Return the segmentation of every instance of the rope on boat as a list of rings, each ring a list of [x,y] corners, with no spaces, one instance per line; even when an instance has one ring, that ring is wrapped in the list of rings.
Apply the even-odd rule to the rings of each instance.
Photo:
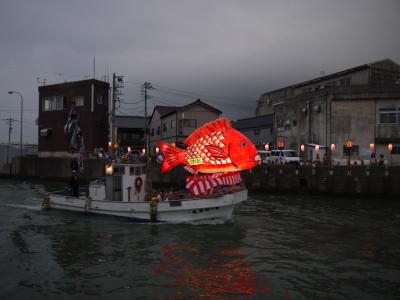
[[[151,222],[156,222],[157,218],[157,211],[158,199],[157,197],[153,197],[151,198],[150,207],[150,218]]]

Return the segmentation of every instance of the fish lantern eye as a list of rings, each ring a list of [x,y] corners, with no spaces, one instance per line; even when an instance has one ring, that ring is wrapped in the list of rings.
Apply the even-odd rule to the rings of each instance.
[[[246,145],[246,142],[243,141],[241,144],[242,147],[246,147],[247,143]]]

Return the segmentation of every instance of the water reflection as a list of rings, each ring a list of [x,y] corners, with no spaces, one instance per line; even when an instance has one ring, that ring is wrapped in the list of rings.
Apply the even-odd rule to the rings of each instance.
[[[211,253],[205,248],[195,247],[188,245],[167,245],[162,248],[165,259],[157,266],[154,269],[155,274],[160,277],[168,278],[169,285],[165,286],[165,290],[162,294],[168,294],[171,287],[180,291],[185,291],[185,296],[177,297],[185,300],[188,296],[192,299],[218,299],[237,298],[246,299],[257,296],[266,296],[270,290],[270,283],[267,278],[263,278],[257,275],[254,270],[255,266],[245,262],[244,256],[239,248],[221,250]],[[204,258],[196,261],[191,258],[195,256]]]

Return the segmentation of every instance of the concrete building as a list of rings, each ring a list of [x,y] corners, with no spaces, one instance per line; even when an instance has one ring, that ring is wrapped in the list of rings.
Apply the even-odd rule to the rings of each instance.
[[[206,123],[218,118],[222,112],[199,99],[183,107],[165,106],[156,106],[154,109],[149,121],[150,135],[150,149],[155,150],[157,140],[162,140],[168,143],[175,143],[178,145],[182,146],[183,141],[196,129]]]
[[[268,143],[271,147],[274,145],[275,141],[273,126],[273,114],[249,118],[243,119],[238,120],[232,123],[234,128],[238,130],[250,139],[255,145],[259,149],[263,150],[266,143]]]
[[[134,150],[142,150],[145,146],[144,132],[145,122],[145,117],[141,116],[116,116],[115,122],[116,124],[117,138],[117,142],[119,146],[123,148],[126,152],[128,145]]]
[[[91,152],[98,148],[107,149],[108,131],[109,84],[95,79],[86,80],[43,86],[39,87],[38,149],[38,154],[40,157],[63,156],[69,156],[69,139],[68,135],[65,131],[65,126],[69,118],[71,105],[74,102],[76,106],[77,119],[84,139],[85,152]]]
[[[383,154],[392,164],[400,164],[400,66],[388,59],[360,66],[262,94],[259,99],[256,114],[258,116],[274,113],[274,120],[275,136],[276,140],[285,140],[286,148],[300,150],[300,144],[315,144],[329,146],[325,149],[330,149],[330,145],[334,144],[336,148],[331,154],[333,159],[338,161],[349,157],[353,160],[369,160],[371,153],[370,144],[373,144],[373,151],[378,155]],[[302,155],[305,160],[312,160],[315,155],[315,147],[309,147]],[[344,146],[345,140],[351,140],[353,146],[350,150]],[[388,151],[387,144],[393,144],[392,153]]]

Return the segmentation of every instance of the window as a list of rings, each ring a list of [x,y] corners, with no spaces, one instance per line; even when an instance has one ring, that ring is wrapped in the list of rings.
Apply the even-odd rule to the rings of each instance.
[[[345,79],[340,79],[339,82],[340,87],[347,87],[351,85],[351,78],[343,78]]]
[[[400,144],[394,144],[393,147],[391,154],[394,155],[396,155],[400,154]]]
[[[380,123],[383,124],[387,124],[400,123],[400,108],[390,107],[386,107],[388,108],[382,108],[379,110],[380,118]]]
[[[74,104],[77,106],[83,106],[84,104],[84,97],[82,96],[76,96],[72,98],[72,101],[76,103]]]
[[[160,135],[160,126],[158,126],[157,129],[156,134],[159,135]]]
[[[63,96],[51,96],[53,97],[49,97],[43,98],[42,107],[42,111],[62,110],[65,108]]]
[[[167,127],[166,124],[163,124],[163,132],[166,132],[167,131]]]
[[[359,154],[359,146],[357,145],[352,145],[352,148],[348,148],[345,146],[343,146],[343,155],[346,156],[358,156]]]
[[[175,128],[176,126],[176,121],[175,120],[171,120],[171,128]]]
[[[150,135],[153,136],[154,136],[154,128],[151,128],[151,132]]]
[[[56,96],[54,97],[55,105],[55,109],[58,110],[63,110],[64,106],[64,100],[62,96]]]
[[[134,175],[137,176],[141,175],[141,168],[139,167],[130,167],[130,175]]]
[[[44,98],[42,103],[42,111],[48,111],[52,110],[52,99],[48,98]]]
[[[188,127],[197,128],[197,120],[195,119],[184,119],[183,127],[184,125],[184,127]]]
[[[125,173],[125,168],[122,166],[114,166],[114,175],[124,175]]]
[[[97,94],[96,99],[97,104],[102,104],[103,103],[103,99],[102,95],[98,95]]]

